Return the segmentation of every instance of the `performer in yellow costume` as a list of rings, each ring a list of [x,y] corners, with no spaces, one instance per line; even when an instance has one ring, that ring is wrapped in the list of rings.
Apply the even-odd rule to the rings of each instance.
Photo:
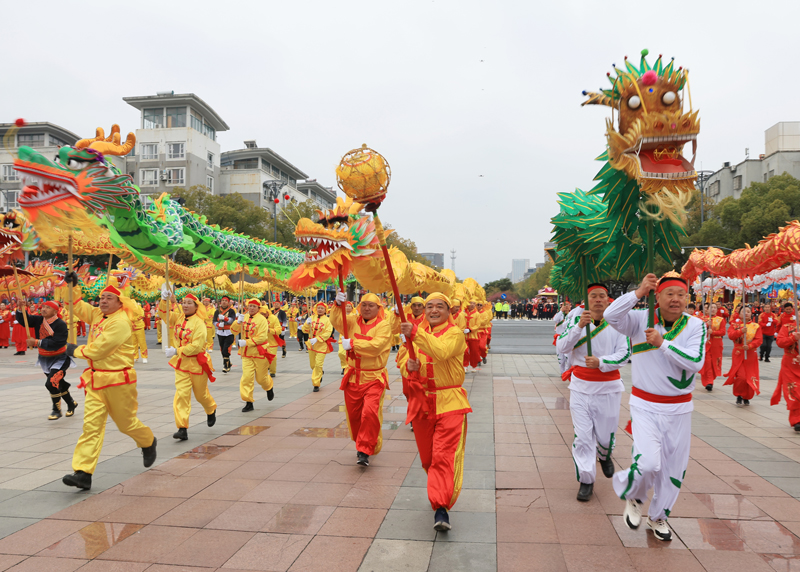
[[[277,356],[278,348],[285,346],[285,341],[280,337],[283,330],[283,328],[278,318],[269,308],[267,304],[262,304],[260,311],[265,317],[268,323],[268,330],[267,349],[272,356]],[[275,379],[277,368],[277,360],[272,358],[269,362],[269,376]]]
[[[386,367],[391,347],[391,323],[386,318],[379,298],[375,294],[369,293],[363,296],[356,312],[347,316],[348,338],[341,340],[344,348],[348,353],[348,365],[340,387],[344,392],[348,426],[357,451],[357,464],[369,466],[369,456],[378,454],[382,446],[382,422],[383,400],[388,384],[388,375]],[[342,312],[334,310],[331,315],[332,324],[339,332],[343,332]],[[338,291],[335,304],[340,305],[346,302],[346,293]]]
[[[144,330],[145,326],[144,319],[144,310],[135,300],[134,303],[136,308],[135,315],[132,319],[132,325],[133,329],[132,334],[132,341],[134,345],[134,361],[138,360],[140,355],[144,364],[148,363],[148,353]]]
[[[408,322],[401,324],[401,333],[413,343],[418,358],[412,361],[405,355],[400,367],[404,377],[409,377],[408,421],[413,422],[414,432],[422,466],[426,472],[428,497],[435,514],[434,528],[441,531],[450,530],[449,511],[458,499],[462,486],[467,423],[467,414],[472,411],[463,385],[465,377],[462,361],[466,346],[465,335],[450,314],[450,301],[446,295],[433,292],[425,301],[425,320],[419,325]]]
[[[208,298],[204,298],[203,303],[205,314],[206,335],[207,349],[213,350],[215,331],[213,318],[215,307],[211,304],[211,300]]]
[[[297,318],[300,312],[297,302],[292,302],[291,307],[287,311],[287,315],[289,327],[289,333],[291,338],[297,338],[297,334],[298,326]]]
[[[91,488],[91,482],[102,447],[107,417],[110,415],[120,432],[131,437],[142,450],[144,466],[149,467],[155,462],[157,441],[151,429],[137,418],[138,401],[136,372],[133,368],[133,346],[131,340],[132,326],[130,316],[133,311],[132,301],[126,297],[113,285],[109,285],[101,292],[99,307],[94,307],[81,300],[81,290],[76,286],[78,280],[76,273],[68,273],[66,280],[74,285],[74,314],[91,326],[86,345],[68,345],[68,352],[71,357],[87,360],[89,366],[82,375],[80,387],[86,390],[83,430],[75,449],[72,466],[75,473],[63,476],[64,484],[87,490]]]
[[[192,393],[203,407],[207,417],[207,426],[215,425],[217,405],[208,388],[208,383],[215,381],[211,359],[206,351],[207,345],[206,308],[192,293],[183,298],[180,310],[174,310],[166,316],[167,300],[171,296],[166,287],[162,290],[162,300],[159,306],[159,314],[163,320],[168,322],[172,330],[174,347],[166,347],[165,353],[170,365],[175,371],[175,380],[176,390],[173,403],[174,416],[177,429],[172,438],[180,440],[188,440],[188,427]]]
[[[425,302],[420,296],[415,296],[410,299],[408,307],[405,310],[405,314],[406,320],[414,325],[419,325],[424,321],[425,317],[424,311],[425,307]],[[391,316],[393,334],[398,336],[401,332],[401,324],[398,314],[393,312]],[[400,347],[397,353],[396,364],[404,363],[407,358],[407,348],[403,343]],[[404,395],[408,398],[408,382],[407,378],[404,374],[402,377],[402,390]]]
[[[240,313],[237,317],[237,321],[232,324],[231,331],[235,334],[242,333],[238,343],[242,360],[243,373],[240,382],[240,395],[245,404],[242,413],[254,410],[253,402],[254,380],[267,392],[267,397],[270,401],[274,398],[273,383],[272,379],[268,372],[270,362],[275,360],[275,352],[269,352],[267,342],[269,335],[269,324],[266,317],[261,312],[261,302],[255,298],[247,301],[247,316]]]
[[[312,372],[312,377],[313,391],[318,393],[323,373],[323,369],[325,356],[333,351],[332,346],[333,340],[332,336],[333,330],[333,326],[330,319],[327,315],[327,307],[325,303],[321,301],[315,305],[316,316],[313,318],[309,318],[310,322],[306,322],[303,327],[303,332],[309,336],[309,340],[306,342],[309,352],[309,361]]]

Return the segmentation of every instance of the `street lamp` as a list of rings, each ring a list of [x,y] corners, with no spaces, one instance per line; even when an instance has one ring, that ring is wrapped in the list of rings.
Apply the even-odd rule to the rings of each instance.
[[[700,200],[701,204],[701,218],[700,223],[702,227],[704,220],[704,194],[705,186],[708,180],[714,173],[714,171],[702,170],[697,172],[697,184],[698,184],[701,196]]]
[[[282,189],[286,184],[286,182],[282,180],[270,180],[262,182],[262,186],[265,196],[269,196],[269,199],[273,202],[274,224],[274,242],[277,242],[277,207],[280,201],[279,197]]]

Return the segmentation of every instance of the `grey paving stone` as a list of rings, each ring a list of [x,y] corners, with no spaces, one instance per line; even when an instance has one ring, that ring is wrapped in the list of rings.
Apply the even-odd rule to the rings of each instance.
[[[765,477],[766,480],[794,497],[800,499],[800,479],[797,475],[793,477]]]
[[[471,442],[468,434],[465,450],[466,456],[474,455],[485,456],[494,455],[494,442]]]
[[[391,507],[391,510],[417,510],[422,511],[430,508],[430,504],[427,495],[427,488],[419,487],[413,487],[403,486],[400,489]]]
[[[738,462],[751,461],[766,461],[785,462],[791,459],[774,450],[759,444],[754,448],[738,448],[718,447],[719,451],[729,456]],[[795,463],[798,467],[800,470],[800,464]]]
[[[432,552],[429,570],[435,571],[480,572],[492,571],[497,569],[497,550],[495,544],[451,542],[436,542]],[[535,570],[533,563],[530,570]]]
[[[495,471],[495,459],[494,455],[465,455],[464,466],[465,470]]]
[[[494,513],[482,512],[461,512],[453,511],[450,515],[450,521],[452,528],[450,531],[437,533],[436,542],[479,543],[496,543],[496,516]]]
[[[480,489],[495,490],[495,471],[469,470],[465,469],[462,484],[463,489]]]
[[[424,488],[427,487],[427,475],[423,469],[414,467],[410,469],[403,483],[402,487],[420,487]]]
[[[87,493],[74,489],[66,494],[62,493],[43,491],[28,491],[0,503],[0,517],[44,518],[56,512],[81,501],[88,497]]]
[[[494,433],[494,424],[491,422],[481,423],[477,423],[468,422],[468,433]]]
[[[728,436],[700,436],[701,439],[713,447],[722,448],[736,448],[740,449],[749,448],[760,448],[762,445],[738,433],[734,432]]]
[[[743,460],[739,462],[744,466],[762,477],[784,477],[789,478],[794,477],[800,484],[800,464],[788,460],[784,462],[778,461],[755,461]]]
[[[377,539],[374,540],[361,565],[358,572],[427,572],[434,543],[430,542],[399,540]]]
[[[36,523],[40,519],[34,518],[8,517],[0,518],[0,538],[5,537],[31,525]]]
[[[451,510],[454,512],[475,512],[494,513],[496,501],[494,490],[465,489],[463,487],[457,501]]]
[[[389,510],[375,538],[384,539],[407,540],[433,541],[436,536],[436,532],[433,528],[434,512],[429,509],[424,511],[416,510]]]

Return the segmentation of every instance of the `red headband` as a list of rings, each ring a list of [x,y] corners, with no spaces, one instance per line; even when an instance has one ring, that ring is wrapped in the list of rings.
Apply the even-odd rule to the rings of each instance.
[[[101,295],[103,293],[110,293],[118,297],[122,295],[121,291],[112,285],[108,285],[101,291]]]
[[[255,305],[260,307],[261,305],[260,301],[258,299],[252,298],[254,299],[247,300],[246,304],[249,305]]]
[[[656,293],[660,293],[666,288],[674,286],[680,286],[684,291],[688,292],[688,285],[681,279],[673,277],[666,277],[661,280],[656,289]]]
[[[601,284],[593,284],[595,285],[590,285],[587,291],[587,295],[593,291],[593,290],[600,289],[608,293],[608,288],[605,286]]]
[[[190,293],[185,296],[184,295],[184,299],[188,299],[192,300],[195,304],[199,306],[199,302],[198,298],[194,295]]]
[[[47,301],[43,303],[43,306],[47,306],[52,308],[52,309],[58,313],[60,313],[60,309],[61,309],[57,302],[53,301]]]

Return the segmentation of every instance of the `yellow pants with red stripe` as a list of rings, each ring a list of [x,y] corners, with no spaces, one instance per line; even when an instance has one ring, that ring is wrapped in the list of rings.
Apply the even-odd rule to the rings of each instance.
[[[338,355],[342,369],[346,369],[347,367],[347,359],[346,352],[342,344],[339,344]]]
[[[464,454],[467,430],[467,414],[454,414],[435,419],[429,419],[422,414],[413,420],[414,437],[416,441],[422,466],[427,474],[427,490],[432,509],[444,508],[449,511],[456,502],[461,491],[463,480]]]
[[[323,373],[323,367],[326,354],[310,350],[308,352],[310,366],[312,370],[312,384],[316,387],[320,386]]]
[[[137,418],[138,402],[137,385],[133,383],[94,390],[87,386],[84,407],[83,433],[78,441],[74,452],[72,466],[74,471],[83,471],[90,474],[94,473],[103,444],[107,417],[110,415],[120,432],[129,436],[136,442],[138,448],[148,447],[153,444],[154,436],[152,430]]]
[[[243,373],[240,382],[240,395],[242,400],[246,402],[253,402],[254,381],[258,383],[265,391],[270,391],[273,387],[272,379],[269,375],[269,368],[270,364],[266,358],[262,359],[255,358],[243,357],[242,362]]]
[[[173,405],[176,427],[181,428],[188,428],[189,417],[191,409],[191,397],[192,393],[204,409],[207,416],[216,411],[216,403],[209,391],[207,374],[203,373],[199,374],[194,374],[184,371],[175,371],[175,380],[176,390]]]
[[[382,447],[383,400],[385,393],[385,387],[382,379],[373,382],[361,385],[354,383],[348,383],[344,390],[347,422],[351,437],[356,446],[356,450],[371,456],[379,453]]]
[[[144,329],[141,330],[136,330],[132,331],[132,341],[134,345],[134,359],[138,359],[141,353],[141,358],[148,359],[148,352],[146,342]]]
[[[276,374],[277,368],[277,360],[273,358],[269,365],[269,374]],[[279,349],[283,349],[278,346],[268,346],[267,351],[274,357],[276,357]]]
[[[289,323],[289,327],[290,337],[295,338],[297,338],[298,325],[296,321],[290,321]]]
[[[207,326],[207,348],[209,349],[213,349],[215,337],[215,329],[212,327]]]

